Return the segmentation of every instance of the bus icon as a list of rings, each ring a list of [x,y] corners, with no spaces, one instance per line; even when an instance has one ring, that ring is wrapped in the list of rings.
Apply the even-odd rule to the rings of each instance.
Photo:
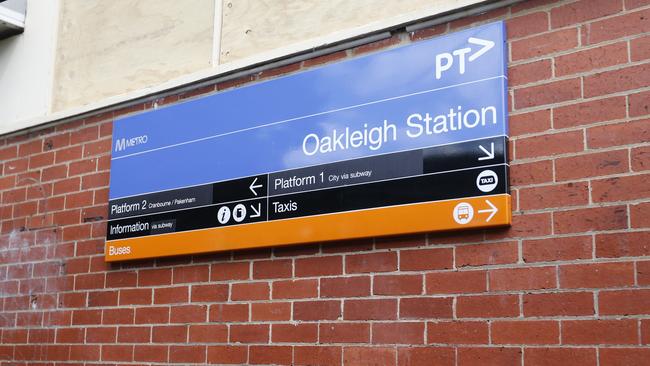
[[[468,202],[462,202],[455,206],[453,213],[453,218],[456,223],[463,225],[469,223],[473,219],[474,211],[473,207]]]

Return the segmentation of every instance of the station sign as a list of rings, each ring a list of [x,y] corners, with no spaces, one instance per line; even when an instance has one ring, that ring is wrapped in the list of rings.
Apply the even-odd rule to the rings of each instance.
[[[177,255],[410,233],[506,226],[511,222],[507,151],[508,142],[505,25],[499,22],[415,43],[125,117],[114,121],[106,251],[106,261]]]

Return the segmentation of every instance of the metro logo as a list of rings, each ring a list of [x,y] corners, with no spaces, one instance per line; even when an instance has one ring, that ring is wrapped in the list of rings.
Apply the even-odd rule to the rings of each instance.
[[[123,138],[119,139],[116,139],[115,144],[115,150],[113,151],[117,152],[122,151],[128,148],[133,147],[137,145],[146,144],[148,140],[148,136],[146,135],[141,135],[143,136],[139,136],[127,139]]]

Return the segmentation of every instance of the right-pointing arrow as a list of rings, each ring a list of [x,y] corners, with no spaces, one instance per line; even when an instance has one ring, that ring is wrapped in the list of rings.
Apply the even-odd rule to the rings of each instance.
[[[477,212],[482,213],[489,213],[491,214],[487,217],[486,222],[489,222],[494,216],[498,211],[497,207],[492,204],[487,198],[485,201],[491,208],[489,209],[480,210]]]
[[[478,158],[479,161],[484,160],[489,160],[494,158],[495,157],[494,150],[494,142],[491,142],[490,149],[490,151],[489,151],[481,145],[479,145],[479,149],[480,149],[487,155]]]

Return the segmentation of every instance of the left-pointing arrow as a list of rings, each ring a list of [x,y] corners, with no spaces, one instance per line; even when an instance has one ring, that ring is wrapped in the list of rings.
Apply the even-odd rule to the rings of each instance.
[[[474,44],[483,46],[483,47],[473,54],[469,56],[468,60],[471,62],[475,60],[487,52],[492,48],[493,48],[495,44],[493,41],[481,39],[479,38],[470,37],[467,42]]]
[[[490,209],[485,209],[477,211],[480,213],[490,213],[490,215],[486,218],[486,222],[489,222],[494,216],[498,211],[498,208],[487,199],[485,201],[490,207]]]
[[[261,205],[259,202],[256,209],[254,205],[250,205],[251,210],[254,212],[254,213],[250,215],[250,218],[254,218],[262,216],[261,215]]]
[[[264,185],[258,184],[260,185],[256,185],[257,179],[257,177],[255,177],[253,181],[249,187],[249,188],[254,195],[257,196],[258,194],[255,189],[260,188]]]

